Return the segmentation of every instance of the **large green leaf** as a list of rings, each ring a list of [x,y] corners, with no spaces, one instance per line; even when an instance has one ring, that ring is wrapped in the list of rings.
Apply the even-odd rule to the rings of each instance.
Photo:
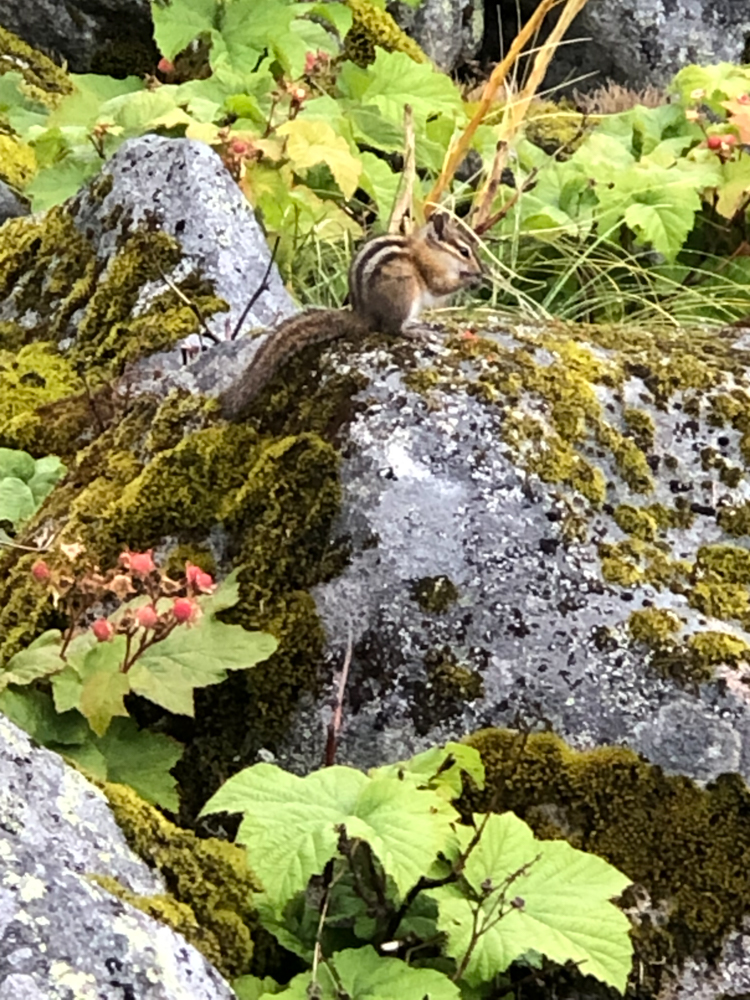
[[[609,900],[623,892],[630,880],[599,857],[578,851],[563,841],[537,841],[528,826],[512,813],[490,816],[477,845],[470,854],[464,869],[465,877],[482,902],[474,904],[456,883],[428,891],[439,907],[438,926],[447,936],[446,950],[460,964],[468,952],[475,927],[480,931],[463,976],[470,985],[487,982],[532,948],[558,963],[577,962],[584,974],[591,975],[623,992],[631,966],[632,951],[627,917]],[[500,892],[485,893],[488,886],[498,889],[509,880],[501,918],[497,919]],[[471,828],[460,831],[465,846],[472,837]],[[479,920],[475,923],[475,910],[479,906]],[[476,816],[477,825],[484,817]]]
[[[66,472],[66,467],[57,456],[48,456],[36,461],[32,477],[28,480],[27,484],[33,495],[35,503],[39,506]]]
[[[139,729],[135,720],[118,718],[113,720],[104,736],[95,741],[96,748],[102,755],[106,764],[106,780],[129,785],[148,802],[176,812],[179,807],[176,781],[169,773],[184,752],[182,745],[163,734]]]
[[[36,463],[32,456],[23,450],[0,448],[0,480],[7,477],[19,479],[27,483],[33,476],[36,468]]]
[[[394,1000],[404,998],[439,1000],[460,1000],[460,990],[444,974],[434,970],[411,967],[399,959],[380,956],[372,946],[337,952],[318,967],[315,992],[311,988],[311,973],[307,972],[295,977],[281,993],[264,993],[261,1000],[275,995],[282,1000],[307,1000],[313,995],[320,1000],[338,1000],[343,994],[350,1000]]]
[[[30,645],[14,655],[0,672],[0,692],[9,684],[26,685],[36,680],[62,671],[66,664],[60,657],[61,643],[61,632],[54,629],[45,632],[32,641]],[[67,705],[68,708],[77,706]]]
[[[218,5],[216,0],[182,0],[178,3],[165,4],[151,0],[151,13],[154,26],[154,38],[162,55],[171,60],[187,46],[196,37],[205,32],[209,32],[216,26],[217,10]]]
[[[247,669],[268,658],[277,648],[276,640],[270,635],[260,632],[251,632],[238,625],[227,625],[205,615],[195,626],[179,626],[164,640],[151,646],[136,662],[129,673],[131,690],[173,712],[193,716],[193,689],[218,683],[226,679],[228,670]]]
[[[312,875],[320,873],[336,852],[338,838],[337,827],[344,827],[350,837],[366,840],[402,895],[413,886],[452,837],[452,822],[458,817],[454,809],[430,792],[421,792],[393,777],[368,778],[355,769],[344,767],[325,768],[302,779],[270,764],[260,763],[230,778],[205,806],[201,814],[225,811],[245,814],[236,839],[247,846],[269,900],[279,909],[307,884]]]

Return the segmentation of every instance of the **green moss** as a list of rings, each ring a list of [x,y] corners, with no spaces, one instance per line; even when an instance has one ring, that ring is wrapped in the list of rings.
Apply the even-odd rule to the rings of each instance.
[[[459,591],[448,577],[443,575],[435,577],[426,577],[412,583],[411,588],[411,596],[424,611],[436,614],[444,613],[453,604],[458,600]]]
[[[51,107],[55,106],[60,96],[72,92],[73,86],[66,72],[56,65],[49,58],[33,48],[7,29],[0,27],[0,75],[9,72],[20,72],[24,80],[25,90],[28,95]]]
[[[738,637],[727,633],[712,631],[705,631],[691,635],[687,644],[697,663],[708,669],[720,664],[735,665],[742,661],[747,662],[750,651],[750,646]]]
[[[746,502],[738,506],[730,506],[722,507],[718,512],[716,520],[719,526],[728,534],[734,537],[738,537],[750,535],[750,503]]]
[[[410,700],[412,718],[418,734],[425,735],[437,725],[462,714],[466,703],[483,696],[484,688],[481,674],[459,662],[449,647],[431,650],[425,656],[425,680],[417,684]]]
[[[647,412],[636,408],[626,407],[623,411],[623,419],[627,432],[633,439],[638,448],[645,452],[649,452],[653,450],[655,435],[655,424],[651,415]]]
[[[682,622],[675,613],[667,609],[655,608],[654,607],[635,611],[629,616],[628,627],[632,638],[653,648],[658,648],[671,641],[682,629]]]
[[[656,520],[646,509],[636,508],[629,505],[619,505],[614,512],[614,520],[621,530],[637,538],[647,541],[653,541],[658,531],[658,524]]]
[[[0,349],[0,442],[7,447],[18,447],[34,451],[38,455],[51,453],[67,453],[69,448],[62,449],[52,446],[58,443],[50,421],[50,414],[36,412],[47,404],[82,392],[83,384],[69,360],[59,354],[55,345],[48,343],[36,343],[25,346],[15,353]],[[70,421],[71,413],[67,412],[66,422]]]
[[[703,546],[697,551],[696,570],[697,577],[711,581],[715,580],[724,583],[750,585],[750,550],[731,545],[721,545]]]
[[[256,925],[252,904],[253,894],[260,887],[248,867],[244,848],[215,838],[199,839],[193,834],[174,825],[125,786],[106,783],[103,787],[118,823],[132,849],[163,876],[170,895],[151,897],[138,897],[109,880],[97,879],[110,891],[177,930],[229,979],[248,972],[253,952],[252,931]]]
[[[428,62],[428,58],[417,43],[402,30],[390,14],[369,0],[345,0],[353,15],[353,22],[345,40],[344,56],[360,65],[367,65],[375,60],[376,46],[386,50],[404,52],[416,62]]]
[[[0,133],[0,178],[13,188],[20,191],[28,184],[36,171],[36,157],[31,147],[20,139]]]
[[[678,964],[681,958],[703,951],[714,956],[720,949],[724,933],[740,924],[750,903],[750,793],[738,775],[726,775],[704,790],[682,777],[668,776],[624,748],[604,747],[586,752],[573,752],[558,737],[546,733],[523,737],[507,731],[483,730],[467,740],[480,751],[487,771],[487,789],[464,795],[465,810],[512,810],[528,822],[539,836],[563,838],[606,859],[647,890],[655,907],[663,904],[666,923],[643,921],[634,930],[640,970],[648,986],[655,986],[663,963]]]
[[[667,588],[681,594],[685,590],[692,567],[688,562],[670,559],[669,546],[661,543],[654,544],[632,537],[621,542],[599,544],[599,551],[603,577],[608,583],[628,587],[643,582],[647,582],[660,589]]]

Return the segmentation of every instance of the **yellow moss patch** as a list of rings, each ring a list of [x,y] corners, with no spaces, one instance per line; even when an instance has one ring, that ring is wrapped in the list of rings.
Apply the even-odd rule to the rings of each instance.
[[[105,783],[103,787],[119,825],[132,849],[163,876],[171,894],[152,897],[138,897],[112,882],[96,879],[106,888],[133,905],[176,929],[229,979],[248,972],[253,951],[251,932],[256,923],[252,903],[253,893],[259,890],[259,884],[248,867],[244,848],[215,838],[202,839],[172,824],[127,786]]]
[[[658,530],[658,524],[655,518],[646,510],[627,505],[619,505],[614,512],[614,519],[617,525],[625,532],[645,541],[654,541]]]
[[[34,152],[28,144],[14,137],[0,134],[0,178],[12,187],[21,191],[32,178],[36,170],[36,158]]]
[[[376,45],[386,50],[403,52],[416,62],[428,62],[428,58],[419,45],[402,30],[391,15],[369,0],[345,0],[353,15],[352,25],[345,39],[344,56],[360,65],[366,65],[374,61]]]
[[[29,95],[49,107],[54,107],[59,100],[59,96],[72,92],[73,86],[67,74],[50,59],[24,42],[18,36],[0,26],[0,75],[9,72],[19,72],[23,77],[26,91]]]

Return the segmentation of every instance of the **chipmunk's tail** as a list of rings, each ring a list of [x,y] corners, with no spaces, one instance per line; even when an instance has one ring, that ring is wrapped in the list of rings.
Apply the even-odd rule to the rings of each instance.
[[[284,321],[270,332],[246,368],[226,391],[220,395],[219,401],[223,416],[231,420],[238,418],[288,360],[308,346],[328,342],[345,336],[362,335],[368,331],[368,324],[349,309],[321,309],[303,312]]]

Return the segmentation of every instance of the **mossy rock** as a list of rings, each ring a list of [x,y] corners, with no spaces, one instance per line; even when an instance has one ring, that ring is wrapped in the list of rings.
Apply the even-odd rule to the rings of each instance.
[[[169,894],[153,897],[138,897],[112,879],[96,879],[104,888],[179,932],[205,956],[225,977],[230,979],[250,971],[253,952],[253,932],[258,925],[253,906],[253,895],[261,888],[248,865],[244,849],[216,838],[200,839],[190,832],[172,824],[127,786],[105,783],[103,787],[118,823],[132,849],[162,876],[169,890]]]
[[[603,747],[582,753],[572,750],[554,734],[522,735],[516,732],[489,729],[473,734],[467,742],[479,750],[486,769],[486,789],[464,794],[465,809],[516,812],[542,838],[565,839],[574,846],[601,856],[649,892],[653,912],[663,912],[663,920],[646,918],[636,925],[634,936],[646,986],[657,989],[665,964],[673,968],[688,956],[698,953],[717,956],[725,933],[741,924],[750,902],[750,792],[739,776],[725,775],[704,789],[682,777],[668,776],[623,747]]]

